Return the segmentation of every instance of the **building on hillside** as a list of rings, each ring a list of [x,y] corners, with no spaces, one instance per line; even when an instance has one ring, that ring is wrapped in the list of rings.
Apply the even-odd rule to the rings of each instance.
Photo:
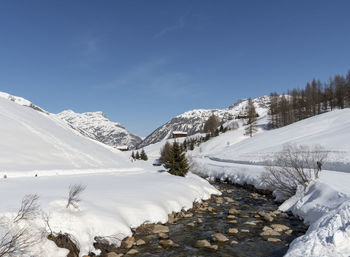
[[[124,145],[122,146],[117,146],[116,148],[121,151],[128,151],[129,150],[128,146]]]
[[[173,131],[172,134],[173,138],[176,138],[187,137],[187,132],[179,131]]]

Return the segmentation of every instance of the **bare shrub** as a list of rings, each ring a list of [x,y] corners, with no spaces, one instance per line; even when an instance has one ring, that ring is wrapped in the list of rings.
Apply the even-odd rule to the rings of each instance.
[[[34,220],[40,211],[40,207],[38,203],[39,196],[35,195],[26,195],[23,199],[19,210],[15,218],[11,219],[4,217],[0,218],[0,257],[5,256],[17,256],[26,252],[27,248],[28,248],[36,244],[41,240],[33,231],[35,230],[30,228],[30,221]],[[25,223],[21,223],[20,221],[26,221]]]
[[[320,146],[309,147],[304,145],[294,145],[288,144],[283,146],[282,151],[276,153],[273,157],[273,161],[266,161],[265,166],[266,171],[262,174],[261,179],[270,189],[282,194],[283,197],[287,198],[294,195],[298,186],[302,186],[305,189],[310,182],[316,179],[318,179],[321,168],[327,156],[327,152]]]
[[[15,218],[14,217],[14,222],[18,222],[21,220],[27,220],[35,218],[39,213],[40,211],[40,207],[38,203],[39,196],[35,194],[34,195],[30,194],[31,195],[25,195],[23,199],[22,200],[21,206]]]
[[[87,187],[80,184],[69,185],[69,194],[68,196],[66,208],[69,208],[69,206],[73,206],[74,208],[79,209],[79,207],[78,205],[81,200],[80,197],[80,195],[86,188]]]

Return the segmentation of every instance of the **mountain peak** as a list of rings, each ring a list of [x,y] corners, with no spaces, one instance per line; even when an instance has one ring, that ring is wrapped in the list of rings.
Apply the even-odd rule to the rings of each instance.
[[[141,138],[134,135],[128,131],[119,123],[110,121],[102,111],[93,112],[77,113],[71,110],[66,110],[59,113],[55,115],[65,121],[75,129],[84,135],[113,147],[126,146],[133,148],[141,142]]]

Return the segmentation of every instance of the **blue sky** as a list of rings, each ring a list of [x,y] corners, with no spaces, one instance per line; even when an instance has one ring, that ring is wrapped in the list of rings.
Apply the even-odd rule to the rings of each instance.
[[[166,1],[135,1],[98,1],[2,0],[0,4],[0,91],[21,96],[49,111],[55,113],[68,109],[80,112],[103,110],[111,120],[122,123],[126,128],[140,136],[145,136],[175,115],[194,108],[225,108],[240,98],[255,97],[275,91],[282,92],[289,88],[301,87],[314,77],[324,81],[336,73],[345,74],[350,67],[350,1],[304,1],[300,0],[252,1],[223,1],[188,0]]]

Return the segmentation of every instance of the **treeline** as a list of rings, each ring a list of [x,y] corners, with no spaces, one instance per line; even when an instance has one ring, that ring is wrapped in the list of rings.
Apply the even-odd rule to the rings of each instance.
[[[281,96],[276,93],[271,93],[270,96],[269,119],[269,128],[276,128],[288,125],[297,121],[317,115],[337,108],[342,109],[350,107],[350,69],[345,77],[342,75],[336,75],[330,78],[328,83],[322,83],[318,80],[313,79],[311,83],[307,83],[304,89],[294,89],[289,91]]]
[[[133,161],[138,160],[142,160],[147,161],[148,159],[148,157],[144,150],[143,148],[140,153],[137,150],[135,154],[134,151],[132,151],[131,158]]]
[[[230,124],[230,126],[225,127],[222,125],[211,132],[207,132],[204,136],[191,137],[193,138],[185,139],[180,145],[180,146],[183,151],[187,151],[190,150],[190,151],[194,150],[195,147],[200,145],[201,143],[206,142],[210,139],[214,137],[216,137],[223,133],[228,132],[226,131],[237,129],[239,126],[237,122],[233,122],[235,123]]]

